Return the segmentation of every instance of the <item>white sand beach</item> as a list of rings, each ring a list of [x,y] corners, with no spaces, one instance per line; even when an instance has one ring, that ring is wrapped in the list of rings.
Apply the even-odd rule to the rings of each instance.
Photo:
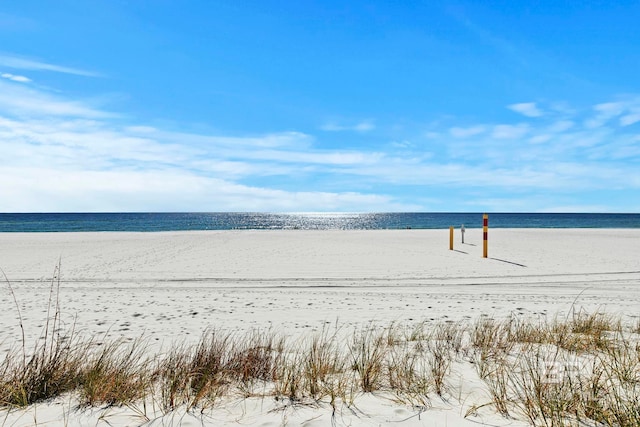
[[[467,229],[464,245],[456,229],[454,251],[449,250],[449,230],[288,231],[212,231],[144,233],[0,233],[0,266],[7,277],[19,306],[27,344],[37,341],[45,322],[54,268],[60,263],[59,304],[63,321],[85,337],[144,338],[149,342],[149,351],[161,353],[177,342],[196,342],[207,328],[236,333],[257,329],[271,330],[295,340],[331,326],[348,332],[373,322],[380,325],[474,320],[484,316],[500,319],[515,316],[538,318],[567,315],[573,308],[609,313],[632,325],[640,315],[640,229],[490,229],[488,259],[482,258],[482,229]],[[281,409],[270,399],[238,399],[205,415],[177,413],[143,417],[130,408],[109,408],[106,415],[98,409],[74,410],[72,397],[0,414],[6,425],[59,425],[63,420],[70,425],[159,425],[354,425],[460,426],[487,423],[493,425],[523,425],[527,423],[490,414],[480,418],[464,417],[474,393],[455,401],[437,402],[425,413],[370,393],[359,396],[357,411],[346,410],[337,418],[324,406]],[[20,346],[21,339],[18,312],[7,282],[0,293],[0,352]],[[477,382],[465,368],[460,368],[459,381]]]

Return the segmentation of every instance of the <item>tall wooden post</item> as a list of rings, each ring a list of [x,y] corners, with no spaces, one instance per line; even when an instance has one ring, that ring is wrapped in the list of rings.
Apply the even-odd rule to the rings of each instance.
[[[487,258],[488,256],[488,216],[487,214],[483,214],[483,258]]]

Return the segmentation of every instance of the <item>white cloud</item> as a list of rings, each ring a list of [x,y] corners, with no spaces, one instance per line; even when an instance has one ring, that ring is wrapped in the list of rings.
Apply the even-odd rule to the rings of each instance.
[[[517,139],[522,137],[529,132],[529,125],[525,124],[519,124],[517,125],[496,125],[493,129],[491,134],[493,138],[500,139]]]
[[[604,120],[592,118],[584,121],[584,127],[588,129],[595,129],[603,126],[605,122],[605,120]]]
[[[572,116],[576,114],[577,110],[566,102],[553,102],[549,105],[549,109],[554,112],[558,113],[564,116]]]
[[[24,83],[32,82],[30,81],[32,80],[24,76],[11,74],[9,73],[2,73],[1,75],[0,73],[0,77],[17,82]]]
[[[36,60],[16,56],[8,54],[0,54],[0,66],[4,66],[9,68],[26,70],[41,71],[49,71],[61,73],[92,77],[99,77],[101,74],[76,68],[69,67],[52,64]]]
[[[508,108],[527,117],[531,117],[531,118],[544,116],[544,113],[537,107],[536,103],[518,103],[516,104],[512,104],[508,106]]]
[[[625,109],[625,102],[608,102],[604,103],[598,104],[594,106],[594,110],[607,117],[613,117],[621,114]]]
[[[550,141],[553,137],[553,135],[549,134],[540,134],[530,138],[529,141],[530,142],[534,144],[538,144],[543,143]]]
[[[359,123],[354,126],[354,130],[361,132],[365,132],[370,131],[375,129],[375,125],[370,121],[364,121]]]
[[[634,112],[625,115],[621,117],[619,121],[621,126],[627,126],[640,122],[640,112]]]
[[[157,129],[151,126],[148,126],[139,125],[135,126],[129,126],[125,127],[125,130],[129,132],[143,134],[149,134],[154,133],[158,131]]]
[[[424,134],[424,137],[431,140],[438,139],[442,137],[441,133],[432,131],[429,131]]]
[[[591,129],[602,127],[610,120],[624,113],[627,106],[626,102],[619,101],[617,102],[610,102],[598,104],[593,107],[593,109],[596,113],[596,115],[586,120],[584,124],[586,128]]]
[[[0,112],[5,111],[28,116],[66,116],[92,118],[103,118],[113,116],[113,114],[97,109],[82,101],[70,101],[45,92],[27,87],[23,85],[18,85],[0,80]]]
[[[399,141],[393,141],[389,144],[393,147],[401,149],[408,149],[414,147],[414,145],[411,141],[407,140],[403,140]]]
[[[371,131],[375,129],[374,123],[370,120],[366,120],[353,124],[349,125],[345,125],[334,122],[330,122],[326,123],[320,127],[321,130],[330,132],[349,131],[363,132],[367,132]]]
[[[453,127],[449,129],[449,133],[456,138],[465,138],[475,136],[485,132],[487,127],[479,125],[481,126],[476,126],[464,128],[460,127]]]
[[[312,191],[286,191],[239,184],[224,180],[199,176],[182,170],[112,171],[73,171],[39,168],[5,168],[0,171],[0,180],[13,182],[11,186],[0,187],[0,198],[5,202],[2,208],[12,212],[34,212],[53,209],[65,212],[90,211],[163,211],[188,210],[219,211],[223,206],[225,210],[238,211],[246,210],[259,211],[296,211],[302,208],[308,211],[346,210],[357,211],[410,210],[416,206],[395,203],[389,196],[364,194],[350,191],[342,192]]]
[[[292,151],[284,150],[254,150],[250,152],[241,152],[242,158],[263,161],[273,161],[281,163],[315,164],[329,166],[354,165],[376,164],[385,156],[381,153],[353,151],[326,151],[316,150],[300,151],[296,150]]]
[[[548,131],[554,133],[560,133],[568,130],[575,126],[574,122],[570,120],[561,120],[554,123],[548,127]]]
[[[290,131],[288,132],[284,132],[269,134],[254,138],[239,138],[243,141],[248,141],[251,146],[258,147],[270,148],[285,147],[292,147],[305,148],[311,145],[313,138],[309,135],[299,132],[294,132]]]
[[[451,119],[428,128],[435,138],[413,145],[401,137],[379,152],[363,146],[347,149],[319,149],[314,135],[293,131],[237,136],[169,131],[142,123],[128,122],[126,117],[116,116],[86,102],[0,79],[0,149],[6,164],[0,171],[0,182],[11,182],[10,186],[0,186],[0,197],[5,211],[82,210],[266,210],[305,211],[422,210],[421,204],[439,199],[431,193],[445,193],[442,200],[451,200],[450,194],[458,194],[461,200],[479,188],[488,193],[549,193],[591,191],[595,189],[640,186],[639,172],[634,167],[615,161],[622,156],[638,156],[637,141],[628,136],[623,140],[619,131],[610,124],[595,131],[575,128],[575,115],[551,114],[540,120],[511,124],[478,124],[474,126],[451,126]],[[336,135],[320,134],[329,147]],[[633,110],[629,105],[623,112],[628,116]]]

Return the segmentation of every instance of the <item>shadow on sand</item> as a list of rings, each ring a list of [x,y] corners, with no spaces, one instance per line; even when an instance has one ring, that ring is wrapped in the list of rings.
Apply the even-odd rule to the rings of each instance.
[[[489,257],[489,259],[498,261],[514,265],[521,267],[522,267],[526,268],[527,266],[525,265],[513,262],[501,259]]]

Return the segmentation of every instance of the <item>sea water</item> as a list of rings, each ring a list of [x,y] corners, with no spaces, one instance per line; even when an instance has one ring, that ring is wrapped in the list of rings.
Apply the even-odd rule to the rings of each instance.
[[[112,231],[150,232],[159,231],[259,229],[340,229],[359,230],[382,229],[441,229],[464,224],[466,228],[482,228],[482,213],[261,213],[239,212],[235,213],[0,213],[0,232],[57,232]],[[584,213],[489,213],[489,225],[493,228],[640,228],[640,214]]]

